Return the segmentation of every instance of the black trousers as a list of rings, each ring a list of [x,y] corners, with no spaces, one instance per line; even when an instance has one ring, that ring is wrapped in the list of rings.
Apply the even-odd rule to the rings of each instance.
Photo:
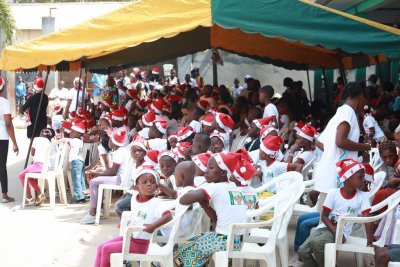
[[[7,193],[8,191],[8,185],[7,166],[7,159],[9,143],[9,140],[0,140],[0,183],[2,191],[2,193]]]

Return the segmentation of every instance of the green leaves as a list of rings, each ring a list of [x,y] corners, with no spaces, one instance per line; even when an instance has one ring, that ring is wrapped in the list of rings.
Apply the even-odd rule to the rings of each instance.
[[[16,29],[14,18],[13,18],[11,10],[6,0],[0,0],[0,31],[2,43],[0,43],[1,48],[12,43],[13,38],[15,29]]]

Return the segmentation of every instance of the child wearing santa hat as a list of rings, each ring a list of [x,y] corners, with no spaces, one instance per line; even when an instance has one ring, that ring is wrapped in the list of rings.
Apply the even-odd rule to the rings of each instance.
[[[207,184],[203,185],[201,189],[191,191],[182,196],[179,202],[184,205],[190,205],[198,202],[210,217],[212,221],[216,220],[216,226],[215,231],[209,232],[204,232],[179,245],[174,254],[175,263],[179,266],[190,266],[194,260],[197,266],[203,266],[207,264],[210,257],[214,252],[223,251],[226,249],[227,236],[231,225],[235,223],[242,223],[246,222],[246,204],[243,200],[243,195],[240,189],[234,184],[229,182],[228,179],[231,175],[237,162],[240,158],[240,155],[236,153],[219,153],[214,155],[209,159],[205,173]],[[233,250],[239,250],[241,246],[241,238],[245,230],[239,230],[234,233]],[[212,204],[212,209],[209,205],[210,200]]]
[[[148,139],[144,143],[147,148],[153,150],[166,150],[167,148],[167,139],[163,138],[167,131],[167,123],[165,120],[161,119],[156,119],[152,124],[149,129],[148,135]]]
[[[260,163],[261,167],[261,172],[259,169],[256,174],[257,178],[262,178],[262,182],[263,184],[267,182],[280,175],[289,171],[294,171],[301,172],[302,168],[302,164],[281,162],[276,159],[279,155],[280,148],[284,143],[283,139],[278,136],[267,136],[263,141],[260,146],[259,157],[262,162]],[[270,191],[275,193],[275,187],[271,187]]]
[[[54,105],[54,110],[53,115],[51,119],[52,121],[51,126],[52,124],[52,128],[56,133],[60,133],[61,125],[64,120],[63,113],[63,108],[60,102],[56,102]]]
[[[340,187],[330,190],[323,205],[321,216],[321,222],[317,227],[316,231],[312,233],[308,239],[299,247],[299,257],[305,266],[324,266],[324,247],[326,243],[335,243],[336,227],[339,217],[356,217],[360,215],[369,216],[370,207],[369,193],[361,191],[365,186],[365,170],[362,164],[352,159],[347,159],[336,162],[338,179]],[[372,223],[365,223],[367,235],[367,246],[372,246],[373,239],[372,234]],[[351,235],[353,223],[347,223],[343,229],[344,236],[344,242]]]
[[[221,132],[214,131],[210,136],[211,139],[210,152],[213,153],[228,152],[229,142],[228,136],[224,133],[219,133]]]
[[[120,129],[112,130],[108,131],[108,135],[110,136],[109,147],[113,152],[113,160],[111,168],[107,169],[103,171],[91,171],[90,174],[93,178],[90,182],[90,210],[80,221],[81,224],[91,224],[95,223],[95,219],[98,195],[99,184],[113,184],[117,185],[121,184],[122,179],[124,179],[127,174],[129,157],[128,140],[126,128],[122,128]]]
[[[275,116],[272,116],[261,119],[256,119],[251,122],[250,127],[248,131],[248,137],[250,137],[251,141],[244,146],[246,150],[250,152],[256,150],[260,149],[260,132],[263,127],[263,126],[268,125],[273,121],[274,117]],[[268,127],[272,127],[274,126],[270,126]]]
[[[317,137],[318,133],[314,127],[309,124],[304,125],[297,133],[297,137],[295,142],[289,150],[288,155],[287,162],[292,164],[292,162],[304,165],[311,161],[314,156],[314,152],[312,147],[316,137]]]
[[[159,156],[158,161],[159,168],[161,173],[160,179],[160,183],[172,189],[177,190],[177,188],[175,180],[175,168],[178,162],[178,155],[171,151],[162,151]]]
[[[205,183],[206,181],[204,177],[206,169],[207,169],[208,161],[212,155],[211,153],[201,153],[196,155],[195,154],[192,158],[193,163],[194,162],[196,166],[194,182],[195,186],[198,187]]]

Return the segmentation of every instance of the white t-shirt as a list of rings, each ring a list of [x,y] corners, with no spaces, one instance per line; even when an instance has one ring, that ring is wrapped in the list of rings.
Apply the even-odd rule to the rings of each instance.
[[[0,96],[0,140],[8,140],[9,138],[5,122],[5,117],[7,116],[11,117],[11,111],[10,104],[9,100],[6,99]]]
[[[44,137],[35,137],[32,144],[32,148],[36,149],[35,150],[34,159],[35,164],[37,162],[43,163],[45,161],[46,153],[47,149],[51,143],[48,138]]]
[[[149,128],[145,127],[147,128],[143,128],[140,132],[139,130],[138,134],[142,139],[148,139]]]
[[[71,162],[74,160],[79,160],[84,161],[83,152],[83,148],[84,144],[82,139],[76,138],[71,138],[68,143],[70,145],[69,162]]]
[[[246,223],[246,213],[247,207],[243,198],[243,195],[240,188],[236,187],[236,185],[232,183],[226,182],[220,183],[208,183],[202,186],[201,190],[204,192],[208,200],[211,200],[211,205],[214,209],[217,215],[217,220],[216,227],[215,231],[220,234],[228,235],[231,224],[236,223]],[[239,230],[233,234],[240,235],[244,234],[244,230]]]
[[[269,165],[268,165],[264,162],[265,163],[261,165],[262,174],[263,172],[262,183],[264,184],[270,181],[274,178],[288,171],[290,164],[291,163],[281,162],[276,160]],[[275,193],[276,189],[274,185],[269,191]]]
[[[167,140],[165,139],[160,138],[156,138],[154,139],[150,139],[146,141],[148,141],[148,145],[151,150],[157,150],[161,151],[163,150],[167,150]]]
[[[204,176],[195,176],[194,179],[194,185],[197,187],[201,186],[206,183],[206,181]]]
[[[238,187],[241,189],[243,196],[245,202],[248,210],[254,210],[258,201],[257,194],[256,190],[253,187],[249,186],[245,186],[241,187]]]
[[[142,226],[145,224],[151,224],[158,220],[165,214],[169,212],[169,210],[165,208],[162,204],[162,200],[154,197],[148,200],[143,202],[138,199],[138,193],[132,195],[131,202],[131,208],[132,214],[128,221],[128,226]],[[144,239],[148,240],[151,238],[151,234],[146,232],[141,232],[139,233],[133,233],[132,237],[138,239]]]
[[[235,85],[232,85],[232,90],[234,98],[238,98],[240,96],[241,92],[243,89],[243,87],[239,85],[239,87],[235,87]]]
[[[373,137],[374,140],[376,140],[385,136],[382,130],[375,119],[370,115],[368,115],[364,117],[363,123],[363,127],[367,135],[368,134],[370,133],[370,128],[374,128],[375,129],[375,133]]]
[[[349,158],[354,160],[358,160],[358,151],[348,151],[340,149],[336,146],[336,134],[338,125],[343,122],[347,122],[350,126],[350,131],[347,138],[352,141],[358,143],[360,134],[357,117],[352,107],[345,104],[337,109],[336,113],[328,123],[325,129],[317,140],[324,144],[324,151],[320,160],[315,170],[315,190],[326,193],[331,189],[337,187],[337,178],[336,163],[340,160]]]
[[[56,114],[52,116],[52,129],[57,130],[61,129],[61,125],[64,120],[64,119],[63,115],[59,114]]]
[[[336,226],[339,217],[356,217],[360,214],[364,214],[369,212],[371,207],[369,200],[369,192],[356,191],[355,195],[349,199],[345,198],[342,193],[343,188],[336,188],[330,190],[327,195],[326,199],[323,205],[324,209],[329,211],[329,218],[332,223]],[[347,223],[344,228],[343,232],[346,239],[351,233],[352,229],[353,223]],[[317,228],[323,228],[327,226],[321,222]]]
[[[290,120],[288,115],[284,114],[280,116],[280,128],[282,129],[287,128],[289,130],[289,126]],[[289,138],[289,131],[283,136],[283,138],[286,142]]]
[[[299,159],[300,159],[304,162],[301,164],[305,165],[309,162],[311,161],[314,156],[314,152],[312,151],[301,151],[303,152],[299,152],[296,156],[295,159],[292,160],[292,162],[298,161],[296,160]]]
[[[279,113],[275,105],[271,103],[269,103],[264,109],[263,118],[271,116],[275,116],[276,118],[276,122],[280,123],[279,122]],[[272,122],[268,125],[271,125],[272,127]],[[279,127],[279,125],[274,126],[277,127]]]
[[[69,97],[69,90],[66,88],[59,89],[57,86],[56,88],[54,88],[50,91],[49,98],[63,98],[68,99]]]
[[[77,111],[76,110],[76,106],[77,98],[78,100],[78,109],[82,107],[82,100],[83,92],[81,87],[81,90],[79,92],[79,98],[78,99],[77,97],[77,92],[78,90],[74,88],[71,88],[69,91],[69,95],[68,100],[72,100],[69,108],[69,112]]]
[[[127,171],[127,167],[130,156],[130,152],[128,148],[126,147],[119,147],[117,150],[113,151],[112,156],[112,160],[113,164],[119,165],[117,176],[122,177],[120,178],[125,177],[125,172]]]

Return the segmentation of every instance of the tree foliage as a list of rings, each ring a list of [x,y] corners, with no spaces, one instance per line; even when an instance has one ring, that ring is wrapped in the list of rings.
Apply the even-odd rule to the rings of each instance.
[[[6,0],[0,0],[0,31],[2,43],[0,44],[0,48],[12,43],[13,38],[14,34],[16,28],[14,19],[13,18],[11,10]]]

